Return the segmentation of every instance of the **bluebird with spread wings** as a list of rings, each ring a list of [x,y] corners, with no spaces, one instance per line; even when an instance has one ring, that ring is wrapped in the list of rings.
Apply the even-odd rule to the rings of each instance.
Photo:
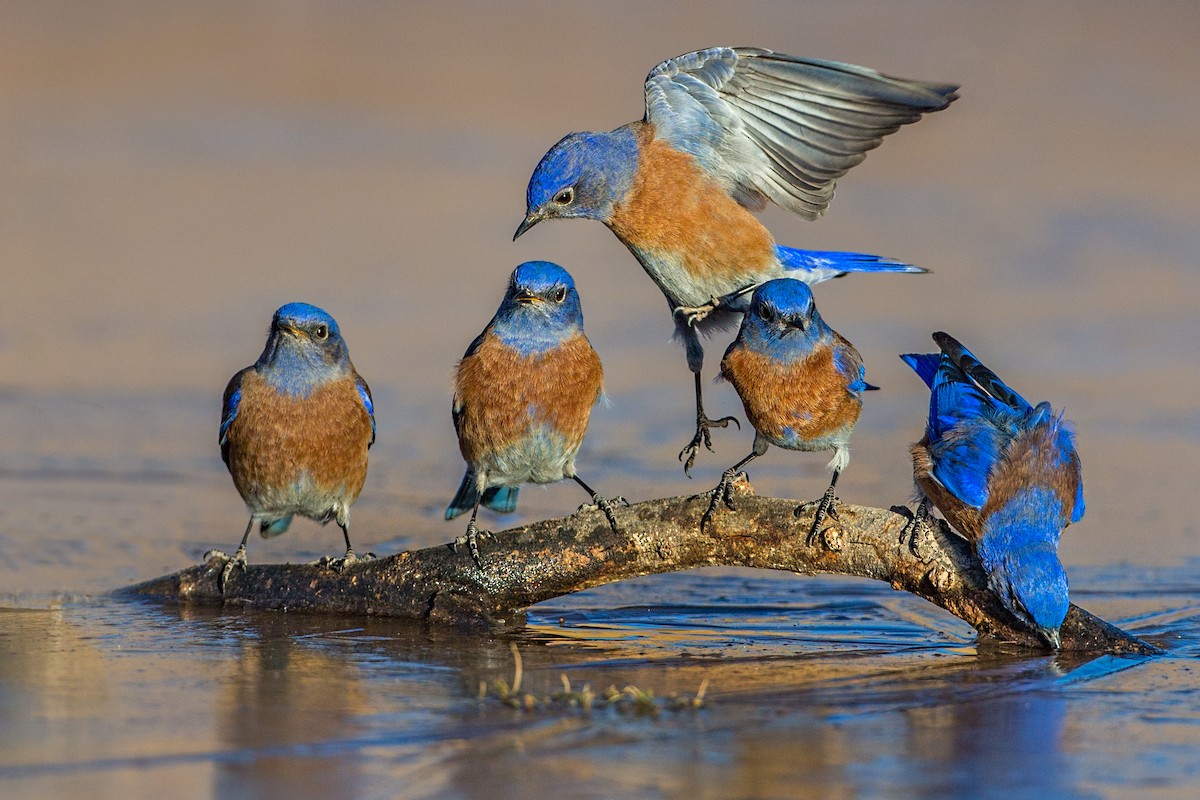
[[[455,545],[466,543],[475,562],[481,564],[477,539],[491,533],[477,529],[476,520],[480,504],[502,513],[514,511],[521,483],[549,483],[571,478],[584,489],[615,532],[617,524],[613,508],[624,498],[603,499],[576,474],[575,460],[589,424],[591,410],[602,394],[602,365],[584,332],[580,299],[572,277],[562,267],[546,261],[525,262],[514,270],[502,302],[493,319],[468,348],[457,369],[452,410],[454,424],[467,471],[445,514],[447,520],[471,510],[467,533]]]
[[[813,284],[851,272],[922,272],[926,270],[883,257],[858,253],[801,250],[779,245],[751,212],[762,210],[769,200],[811,221],[825,212],[837,180],[891,133],[927,113],[946,108],[957,96],[957,86],[900,79],[848,64],[790,56],[762,49],[718,47],[689,53],[656,65],[645,82],[645,118],[604,133],[573,133],[560,140],[538,163],[527,188],[527,213],[514,238],[544,219],[589,218],[605,223],[628,248],[667,298],[695,380],[696,433],[680,455],[687,474],[702,443],[711,450],[710,427],[726,427],[732,418],[709,420],[703,409],[700,376],[704,354],[699,335],[735,321],[732,314],[745,311],[752,288],[772,278],[791,277]]]
[[[768,281],[755,289],[736,338],[727,349],[721,364],[721,374],[737,389],[748,419],[756,431],[752,453],[727,470],[710,496],[710,504],[701,521],[702,530],[711,520],[719,501],[733,510],[729,487],[744,465],[767,452],[769,445],[800,451],[833,451],[831,484],[817,506],[809,539],[819,533],[827,516],[837,521],[836,482],[849,460],[849,439],[862,410],[862,391],[878,388],[866,383],[862,358],[852,344],[826,324],[818,312],[808,285],[798,280],[785,278]]]
[[[1060,643],[1059,630],[1069,608],[1068,581],[1056,551],[1063,528],[1084,516],[1081,469],[1070,425],[1044,401],[1033,407],[951,336],[940,332],[932,334],[942,353],[901,355],[931,389],[930,410],[924,437],[911,448],[915,482],[920,503],[911,528],[913,535],[924,522],[932,501],[956,530],[970,541],[988,576],[989,586],[1008,610],[1056,649]]]
[[[250,511],[250,519],[234,558],[227,559],[220,583],[223,588],[235,565],[245,570],[247,538],[257,522],[264,538],[284,533],[297,513],[324,524],[333,519],[343,531],[346,547],[345,557],[328,562],[337,570],[357,560],[348,535],[350,508],[360,494],[367,474],[368,450],[375,440],[374,405],[369,387],[354,367],[336,321],[322,309],[303,303],[290,303],[274,313],[265,348],[256,363],[234,374],[225,391],[219,433],[220,452],[236,487]]]

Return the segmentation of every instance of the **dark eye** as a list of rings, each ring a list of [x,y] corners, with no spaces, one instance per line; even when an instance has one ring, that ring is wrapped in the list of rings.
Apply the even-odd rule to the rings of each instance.
[[[764,304],[760,307],[759,315],[763,321],[770,323],[776,319],[776,313],[774,308],[768,305]]]
[[[566,287],[560,287],[553,293],[552,297],[554,301],[560,303],[564,301],[566,297],[567,293]]]
[[[329,330],[327,326],[323,324],[319,324],[313,328],[313,336],[316,341],[325,341],[329,335]]]
[[[563,206],[570,205],[574,200],[575,195],[573,187],[569,187],[564,189],[555,195],[554,200],[555,203]]]

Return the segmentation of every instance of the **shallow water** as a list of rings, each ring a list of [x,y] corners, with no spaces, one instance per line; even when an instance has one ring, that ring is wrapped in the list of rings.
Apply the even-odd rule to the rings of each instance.
[[[1200,789],[1200,594],[1195,479],[1200,453],[1199,193],[1194,188],[1198,11],[1186,5],[881,3],[629,4],[181,4],[28,2],[0,8],[0,795],[10,797],[223,796],[967,797],[1194,797]],[[531,257],[560,261],[580,284],[589,335],[605,362],[608,406],[597,408],[579,466],[585,481],[636,500],[705,489],[751,445],[748,432],[720,432],[689,483],[674,458],[687,435],[691,384],[659,295],[618,242],[598,224],[544,224],[512,244],[528,174],[543,151],[569,129],[607,129],[641,115],[640,80],[660,58],[715,43],[748,44],[862,63],[901,75],[964,83],[960,102],[891,138],[843,180],[828,217],[813,225],[772,210],[765,219],[784,244],[881,252],[931,267],[933,276],[849,278],[816,289],[823,316],[861,349],[874,384],[839,490],[846,501],[888,506],[909,496],[907,444],[920,433],[927,394],[895,354],[930,349],[929,331],[950,330],[1028,397],[1064,407],[1078,428],[1089,514],[1062,541],[1075,602],[1168,650],[1159,659],[1086,659],[977,648],[970,629],[924,602],[867,582],[717,570],[631,581],[531,608],[526,630],[514,638],[470,636],[374,620],[178,609],[112,600],[108,591],[193,564],[207,548],[235,545],[245,517],[215,449],[220,393],[228,377],[257,356],[273,309],[303,299],[333,312],[376,399],[380,435],[353,528],[356,546],[382,554],[446,541],[462,531],[439,514],[462,474],[448,413],[451,367],[493,311],[511,267]],[[521,649],[525,689],[546,697],[562,682],[693,696],[707,680],[703,708],[644,716],[614,709],[517,711],[478,693],[479,682],[513,678],[512,640]],[[772,451],[751,472],[759,493],[812,498],[825,487],[824,458]],[[300,521],[286,536],[250,545],[257,562],[311,559],[336,550],[339,533]],[[517,522],[567,513],[584,498],[568,485],[524,490]],[[740,412],[729,386],[706,389],[710,412]],[[709,375],[726,339],[712,340]]]

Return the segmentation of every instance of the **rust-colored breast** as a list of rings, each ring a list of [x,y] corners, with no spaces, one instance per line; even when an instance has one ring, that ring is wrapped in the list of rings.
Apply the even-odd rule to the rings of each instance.
[[[369,416],[358,394],[352,375],[317,389],[308,398],[294,398],[279,394],[252,371],[244,375],[237,414],[229,429],[229,469],[244,500],[257,493],[258,486],[280,489],[294,484],[306,474],[315,487],[332,493],[343,487],[345,502],[352,503],[361,491],[367,474],[368,446],[372,432]]]
[[[460,449],[467,462],[477,462],[483,454],[497,452],[521,441],[539,426],[549,427],[566,437],[568,450],[577,449],[586,432],[592,408],[599,397],[602,385],[601,362],[584,334],[578,333],[556,348],[539,355],[523,356],[505,345],[489,331],[475,352],[461,361],[457,370],[454,404],[460,411],[458,426]]]
[[[769,268],[775,261],[774,239],[764,226],[745,208],[739,204],[688,155],[653,137],[649,126],[635,125],[640,147],[638,168],[634,183],[624,202],[615,207],[609,226],[621,240],[638,249],[677,253],[683,256],[683,266],[690,273],[699,278],[760,271]]]
[[[734,385],[742,400],[747,416],[755,429],[780,446],[785,446],[785,428],[789,428],[802,439],[813,440],[822,438],[848,425],[853,426],[857,421],[862,408],[861,400],[849,392],[842,377],[834,366],[832,349],[824,346],[802,361],[784,364],[735,344],[728,349],[722,362],[722,375]]]

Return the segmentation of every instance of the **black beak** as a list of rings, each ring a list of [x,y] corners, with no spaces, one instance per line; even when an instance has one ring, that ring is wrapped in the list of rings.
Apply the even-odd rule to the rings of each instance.
[[[530,212],[518,227],[513,237],[514,241],[544,218],[535,212]]]
[[[794,332],[803,332],[805,328],[805,323],[803,318],[799,317],[792,317],[784,320],[786,327],[783,335],[788,335]]]
[[[1041,638],[1046,642],[1048,646],[1055,650],[1061,650],[1061,634],[1059,629],[1047,628],[1039,628],[1038,632]]]

